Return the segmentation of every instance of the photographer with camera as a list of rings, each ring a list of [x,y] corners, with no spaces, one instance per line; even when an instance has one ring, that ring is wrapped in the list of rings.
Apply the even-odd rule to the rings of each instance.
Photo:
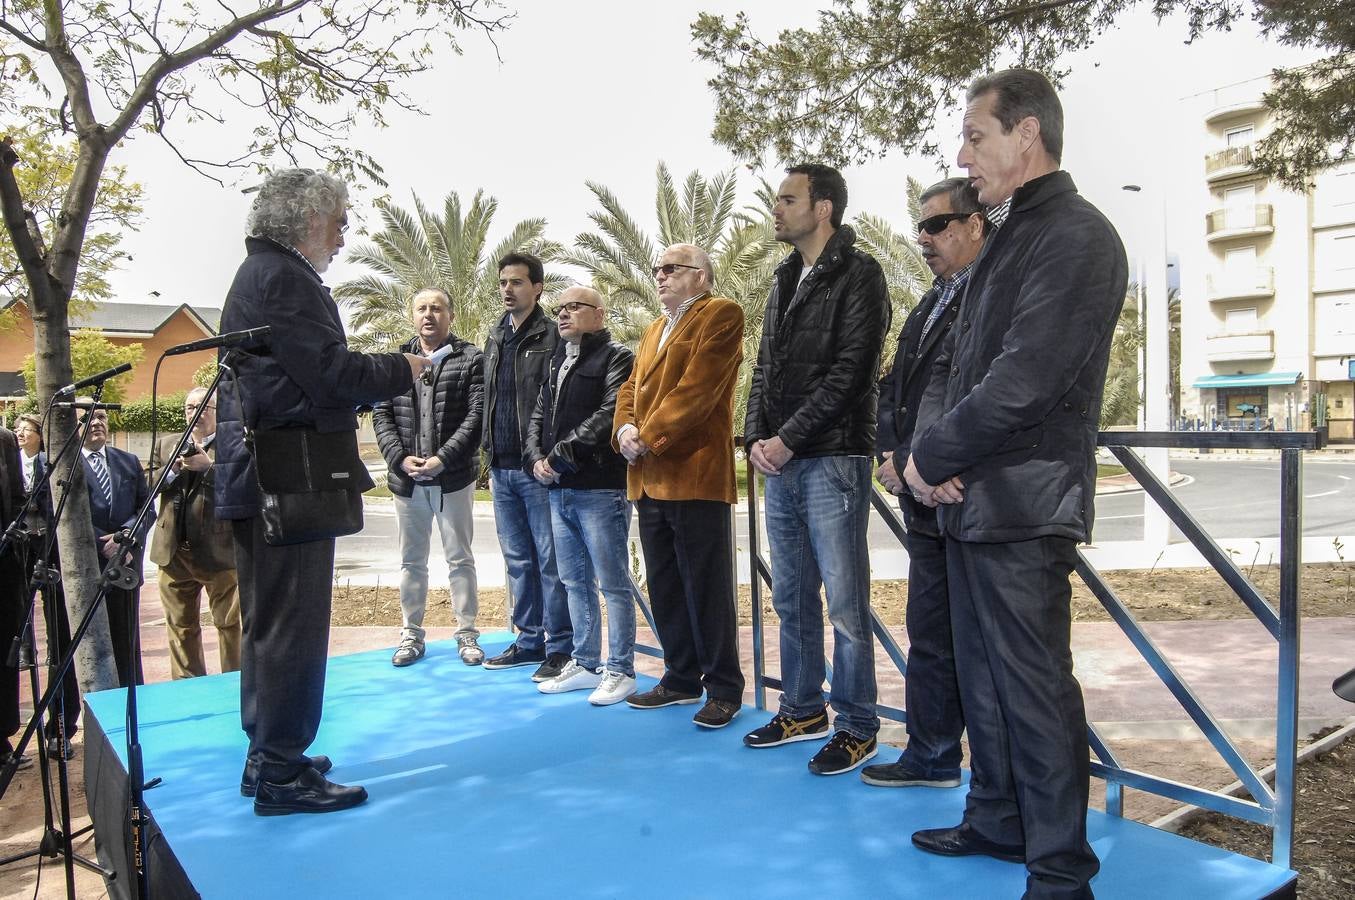
[[[182,456],[174,458],[161,493],[160,509],[150,549],[150,560],[160,567],[159,591],[165,614],[172,679],[207,675],[200,620],[202,591],[206,592],[212,620],[218,632],[219,658],[222,673],[240,669],[241,623],[233,540],[229,522],[215,517],[215,467],[216,407],[214,398],[204,407]],[[153,473],[177,447],[179,435],[167,435],[159,440],[150,456]],[[205,401],[206,389],[198,386],[188,392],[184,401],[184,419],[191,419]]]

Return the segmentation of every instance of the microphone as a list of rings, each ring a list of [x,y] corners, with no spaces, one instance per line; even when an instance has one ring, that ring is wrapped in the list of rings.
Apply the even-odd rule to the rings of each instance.
[[[73,402],[59,402],[54,405],[58,408],[67,409],[87,410],[96,409],[115,411],[121,411],[123,407],[117,403],[95,403],[75,401]]]
[[[64,386],[55,392],[55,397],[69,396],[84,388],[101,383],[131,370],[132,363],[124,363]]]
[[[268,344],[266,340],[271,330],[271,326],[262,326],[256,328],[226,333],[172,347],[164,352],[165,357],[221,347],[240,347],[251,349]]]

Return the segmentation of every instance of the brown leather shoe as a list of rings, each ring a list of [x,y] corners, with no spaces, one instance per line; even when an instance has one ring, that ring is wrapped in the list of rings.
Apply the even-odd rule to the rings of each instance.
[[[697,725],[705,728],[714,729],[725,727],[738,715],[741,709],[741,703],[717,699],[709,699],[693,718],[693,722]]]

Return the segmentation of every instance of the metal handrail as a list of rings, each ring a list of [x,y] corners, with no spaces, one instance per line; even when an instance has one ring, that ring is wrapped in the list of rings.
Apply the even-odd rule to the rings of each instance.
[[[1298,726],[1298,677],[1300,625],[1298,614],[1302,508],[1301,482],[1303,453],[1325,447],[1326,429],[1310,432],[1100,432],[1097,446],[1108,448],[1226,583],[1278,644],[1275,775],[1273,789],[1247,760],[1216,719],[1080,550],[1076,571],[1252,796],[1253,801],[1125,768],[1094,725],[1088,724],[1088,741],[1099,762],[1091,763],[1091,772],[1106,782],[1106,813],[1123,817],[1123,789],[1129,787],[1264,825],[1272,830],[1272,863],[1289,869],[1293,842],[1295,778]],[[1281,452],[1280,599],[1277,611],[1139,457],[1132,448],[1201,449],[1263,449]],[[756,708],[766,709],[766,687],[780,688],[780,681],[766,674],[761,591],[772,584],[771,566],[762,553],[756,470],[747,461],[750,566],[753,616],[754,691]],[[872,608],[872,630],[900,674],[906,677],[907,657]],[[890,498],[873,488],[870,502],[902,545],[906,530]],[[881,717],[906,721],[906,711],[876,704]]]

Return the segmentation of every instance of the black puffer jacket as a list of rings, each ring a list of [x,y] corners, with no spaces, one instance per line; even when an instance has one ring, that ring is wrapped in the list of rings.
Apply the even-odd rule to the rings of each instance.
[[[940,507],[940,524],[945,535],[971,542],[1017,542],[1048,535],[1087,541],[1093,524],[1096,437],[1111,339],[1125,297],[1127,270],[1125,249],[1110,221],[1077,193],[1070,175],[1060,170],[1033,180],[1014,191],[1007,221],[989,237],[971,272],[958,317],[937,359],[923,402],[912,446],[913,463],[927,484],[939,484],[958,474],[965,487],[964,503]]]
[[[524,331],[517,343],[515,365],[517,417],[521,446],[525,447],[527,428],[543,382],[547,377],[551,358],[560,339],[555,322],[546,315],[539,302],[521,327]],[[493,457],[493,433],[494,410],[497,399],[496,380],[501,349],[506,329],[511,327],[506,313],[498,324],[493,327],[487,337],[484,353],[485,408],[482,447],[488,456]]]
[[[305,261],[291,251],[266,239],[246,238],[247,257],[238,269],[225,301],[220,324],[222,333],[271,325],[269,351],[232,354],[235,380],[223,379],[219,390],[216,471],[216,516],[225,519],[246,519],[259,514],[258,486],[252,458],[243,441],[243,425],[262,429],[309,426],[323,433],[357,430],[356,407],[384,400],[412,386],[411,367],[400,353],[367,354],[348,351],[340,311],[319,277]]]
[[[439,445],[436,455],[445,467],[437,478],[442,492],[448,493],[462,489],[477,477],[483,410],[483,355],[476,346],[451,333],[441,346],[452,346],[452,351],[433,371],[433,405],[436,424],[435,438]],[[373,423],[378,444],[388,465],[388,485],[393,494],[403,497],[411,497],[415,481],[400,467],[404,458],[412,454],[422,425],[416,391],[412,390],[375,405]],[[414,337],[401,348],[405,353],[420,353],[419,339]]]
[[[523,464],[529,474],[537,461],[544,458],[561,477],[553,487],[584,489],[625,489],[627,466],[624,458],[611,447],[613,419],[619,390],[629,377],[634,363],[634,354],[624,346],[611,340],[609,331],[604,330],[582,335],[579,357],[565,377],[557,398],[555,388],[557,374],[566,357],[566,341],[560,341],[553,356],[549,376],[543,385],[529,425]]]
[[[746,445],[778,435],[799,458],[839,455],[872,455],[875,450],[878,372],[882,347],[891,314],[883,271],[874,257],[854,247],[854,230],[844,224],[827,243],[797,297],[797,285],[803,266],[799,251],[793,251],[778,267],[766,308],[762,338],[747,406],[744,435]]]

